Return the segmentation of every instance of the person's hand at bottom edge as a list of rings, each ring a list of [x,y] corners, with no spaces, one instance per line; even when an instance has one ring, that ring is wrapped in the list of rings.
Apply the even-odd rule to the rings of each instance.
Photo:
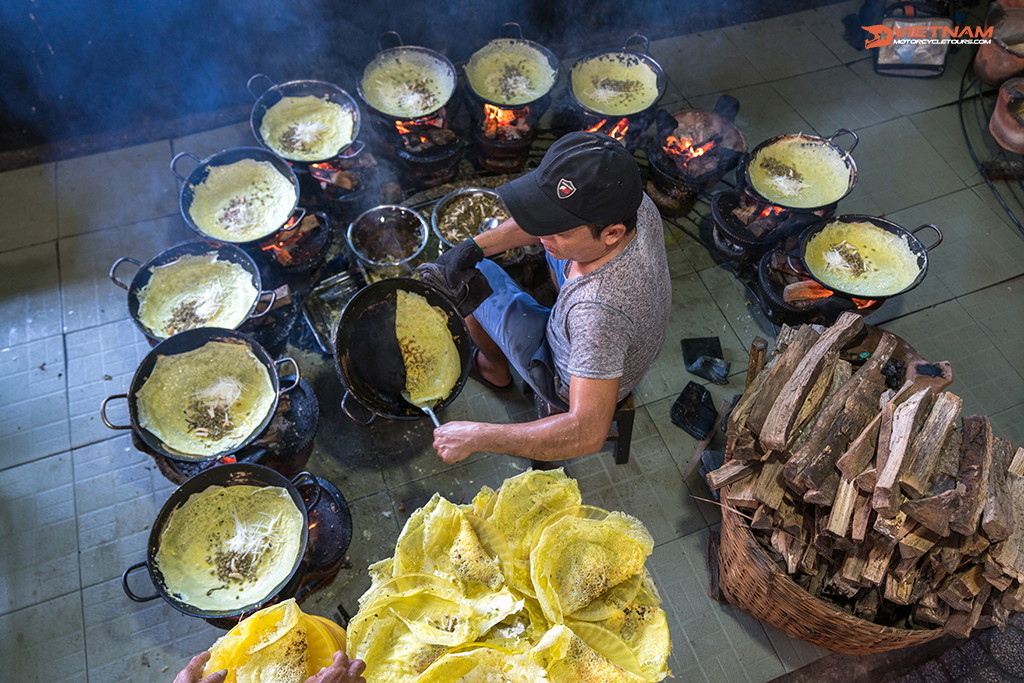
[[[225,681],[228,671],[226,670],[217,671],[203,677],[203,670],[205,665],[209,660],[211,655],[209,651],[204,651],[192,657],[187,666],[178,673],[173,682],[174,683],[222,683]]]
[[[304,683],[366,683],[365,678],[361,675],[367,666],[361,659],[349,659],[346,653],[342,651],[335,651],[331,665],[323,668],[316,674],[308,678]]]

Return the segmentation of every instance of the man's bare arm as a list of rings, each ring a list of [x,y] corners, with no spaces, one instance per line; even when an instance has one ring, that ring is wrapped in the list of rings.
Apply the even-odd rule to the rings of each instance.
[[[449,464],[461,461],[475,452],[498,452],[541,461],[561,460],[597,452],[604,444],[615,410],[620,379],[590,379],[572,376],[570,383],[570,411],[526,423],[498,424],[467,422],[449,422],[434,430],[434,446],[441,458]]]
[[[526,246],[538,243],[537,238],[523,231],[513,219],[509,218],[497,226],[475,237],[474,240],[483,251],[485,256],[489,257],[512,248]]]

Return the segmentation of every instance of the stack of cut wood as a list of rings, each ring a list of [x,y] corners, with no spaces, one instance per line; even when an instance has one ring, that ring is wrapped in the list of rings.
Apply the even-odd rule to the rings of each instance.
[[[828,328],[808,325],[783,329],[770,360],[749,377],[747,389],[729,417],[725,464],[707,476],[710,487],[722,490],[722,502],[743,512],[757,538],[782,569],[813,596],[824,598],[863,619],[901,628],[940,628],[964,638],[974,629],[1005,624],[1011,611],[1024,611],[1024,449],[994,436],[986,416],[960,416],[962,399],[942,389],[949,384],[906,369],[907,345],[892,334],[864,326],[861,316],[850,313]]]

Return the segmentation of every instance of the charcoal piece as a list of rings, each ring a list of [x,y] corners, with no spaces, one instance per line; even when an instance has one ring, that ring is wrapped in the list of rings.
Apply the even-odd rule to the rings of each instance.
[[[723,360],[723,356],[720,342],[717,337],[707,337],[703,338],[690,338],[681,340],[682,350],[685,366],[690,373],[718,384],[726,384],[730,365],[727,361]]]
[[[895,359],[890,359],[882,366],[881,373],[885,378],[885,384],[888,388],[896,390],[902,386],[905,380],[906,374],[906,366],[903,361]]]
[[[712,430],[717,415],[710,392],[703,386],[691,381],[685,387],[670,409],[670,418],[673,423],[698,440],[704,440]]]

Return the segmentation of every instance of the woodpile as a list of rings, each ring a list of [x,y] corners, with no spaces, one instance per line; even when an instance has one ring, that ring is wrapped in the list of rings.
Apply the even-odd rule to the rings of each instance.
[[[755,346],[746,390],[728,418],[725,464],[706,476],[710,487],[721,490],[721,502],[743,515],[759,544],[784,572],[811,595],[869,622],[905,629],[937,629],[965,638],[973,629],[1004,625],[1011,612],[1024,611],[1024,450],[994,435],[985,415],[960,416],[962,399],[944,389],[952,381],[927,364],[896,336],[864,325],[861,316],[847,312],[830,328],[808,325],[782,330],[770,359],[763,361],[763,346]]]

